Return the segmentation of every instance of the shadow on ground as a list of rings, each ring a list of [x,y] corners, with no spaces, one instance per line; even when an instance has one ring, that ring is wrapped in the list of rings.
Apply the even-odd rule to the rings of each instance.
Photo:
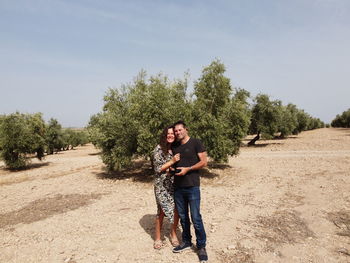
[[[254,148],[266,147],[267,146],[272,144],[270,143],[258,143],[260,144],[248,145],[247,146],[247,147]]]
[[[6,171],[13,172],[23,171],[27,170],[36,169],[42,167],[48,166],[52,163],[50,162],[41,162],[39,163],[31,163],[26,166],[26,167],[15,169],[5,168],[7,167],[3,166],[0,168]]]
[[[139,221],[140,226],[141,226],[148,235],[154,240],[155,221],[156,215],[154,214],[147,214],[143,216]]]
[[[243,138],[241,147],[265,147],[269,145],[282,145],[284,140],[291,139],[299,139],[299,137],[295,135],[291,135],[283,138],[277,136],[270,140],[264,139],[257,140],[255,144],[251,145],[248,145],[248,144],[251,140],[252,139],[246,138],[244,140]]]
[[[26,169],[23,170],[25,170],[34,169],[42,167],[48,166],[52,163],[50,162],[40,162],[42,163],[37,163],[29,164]]]
[[[232,168],[232,166],[228,165],[230,164],[225,163],[209,162],[208,163],[207,167],[210,169],[218,169],[223,170]]]
[[[233,168],[229,164],[213,162],[209,162],[206,168],[202,169],[201,170],[200,172],[201,178],[209,179],[209,180],[217,178],[220,176],[221,171],[227,170]]]
[[[133,164],[128,168],[124,169],[121,171],[106,171],[98,173],[96,175],[98,179],[107,179],[117,181],[117,180],[121,180],[132,179],[133,181],[145,183],[149,183],[153,182],[153,178],[154,172],[149,161],[145,160],[137,160],[133,162]]]
[[[148,183],[152,183],[154,178],[154,172],[151,165],[150,161],[144,160],[136,160],[130,167],[121,171],[112,171],[114,172],[107,171],[96,173],[98,179],[105,179],[117,181],[118,180],[123,180],[130,179],[136,182]],[[208,167],[201,170],[201,177],[208,178],[206,179],[211,179],[215,178],[219,176],[219,174],[211,170],[223,170],[232,168],[231,165],[212,162],[208,163]]]
[[[145,214],[139,221],[140,226],[141,226],[148,235],[154,240],[155,223],[156,215],[157,214]],[[164,240],[167,238],[170,239],[170,233],[171,225],[168,219],[164,217],[163,224],[163,225],[161,233],[161,239]],[[180,222],[177,229],[177,236],[180,241],[181,238],[181,233],[180,226],[179,228]]]
[[[281,145],[284,143],[282,142],[271,142],[265,143],[259,142],[253,145],[243,145],[243,147],[247,147],[254,148],[264,147],[272,145]],[[285,140],[283,139],[278,139],[281,140]]]
[[[101,152],[98,152],[94,153],[90,153],[87,155],[92,156],[101,155]]]
[[[338,129],[344,133],[344,136],[350,136],[350,128],[335,128]]]

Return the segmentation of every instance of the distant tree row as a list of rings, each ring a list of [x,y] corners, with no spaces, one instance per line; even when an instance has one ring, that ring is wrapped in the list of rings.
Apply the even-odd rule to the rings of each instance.
[[[30,161],[30,158],[34,156],[41,160],[45,154],[52,154],[59,151],[72,149],[77,146],[85,144],[89,141],[87,131],[78,131],[71,129],[63,129],[56,119],[52,119],[46,124],[42,117],[42,113],[26,114],[16,112],[16,113],[5,115],[0,115],[0,159],[4,161],[6,166],[11,169],[17,169],[26,167]]]
[[[331,122],[331,126],[334,127],[339,127],[350,128],[350,109],[346,110],[348,111],[345,111],[341,114],[336,116],[335,119]]]
[[[325,124],[320,119],[312,117],[303,110],[297,108],[297,106],[293,104],[283,105],[280,100],[271,101],[268,95],[262,94],[258,94],[254,99],[251,112],[251,121],[249,131],[250,134],[256,134],[256,137],[249,142],[248,145],[253,145],[260,137],[261,134],[266,139],[275,137],[284,138],[290,135],[296,135],[302,131],[315,129],[325,127]]]
[[[154,148],[159,141],[159,136],[163,128],[180,119],[185,121],[189,127],[191,136],[200,138],[206,147],[208,154],[215,162],[226,162],[228,157],[238,153],[243,138],[248,134],[258,134],[249,144],[254,144],[259,137],[272,137],[277,135],[282,138],[306,130],[324,127],[324,123],[317,119],[312,117],[292,104],[284,106],[281,101],[271,101],[268,95],[260,94],[253,98],[253,104],[249,104],[250,94],[245,90],[232,87],[230,79],[225,76],[225,66],[218,60],[214,60],[211,64],[203,69],[201,77],[194,84],[194,94],[187,94],[188,80],[187,74],[181,79],[171,81],[162,74],[146,78],[146,74],[143,70],[131,84],[124,85],[119,89],[109,89],[104,98],[105,103],[101,112],[91,117],[88,127],[88,131],[92,142],[97,148],[101,149],[101,157],[109,170],[121,170],[129,165],[133,157],[140,156],[150,160]]]

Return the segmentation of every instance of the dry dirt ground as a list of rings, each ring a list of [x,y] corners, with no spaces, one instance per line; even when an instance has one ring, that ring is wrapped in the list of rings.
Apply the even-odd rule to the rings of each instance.
[[[259,141],[256,147],[242,147],[239,155],[230,159],[227,165],[210,164],[202,178],[202,213],[208,237],[207,248],[210,262],[350,262],[350,129],[332,129],[328,128],[305,132],[284,140]],[[29,169],[15,172],[7,171],[0,162],[0,262],[139,262],[198,262],[195,251],[189,251],[183,254],[172,254],[168,236],[169,223],[165,223],[164,246],[159,252],[153,249],[153,235],[156,207],[153,193],[152,176],[148,163],[140,161],[128,173],[116,174],[106,174],[96,149],[89,145],[74,150],[47,156],[43,162],[34,161]]]

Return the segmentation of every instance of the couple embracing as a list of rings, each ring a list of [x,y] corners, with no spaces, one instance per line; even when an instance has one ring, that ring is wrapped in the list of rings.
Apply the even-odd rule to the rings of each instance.
[[[159,249],[162,247],[161,232],[164,216],[168,217],[172,225],[171,227],[170,240],[173,246],[173,253],[179,253],[192,247],[190,224],[190,217],[195,230],[197,251],[200,262],[208,261],[208,257],[206,251],[206,235],[200,211],[200,183],[199,170],[207,165],[207,154],[205,149],[200,140],[192,138],[188,135],[188,130],[186,124],[182,121],[178,121],[172,126],[165,128],[161,136],[159,145],[155,148],[153,157],[154,167],[156,174],[154,184],[155,195],[158,209],[155,225],[155,235],[154,248]],[[182,226],[182,241],[180,244],[176,235],[176,229],[178,224],[179,218]]]

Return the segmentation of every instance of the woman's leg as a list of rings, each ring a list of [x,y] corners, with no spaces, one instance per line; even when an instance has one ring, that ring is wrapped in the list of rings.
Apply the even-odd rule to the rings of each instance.
[[[164,213],[161,209],[159,215],[156,216],[155,225],[155,241],[157,241],[161,240],[161,231],[163,223],[164,215]]]
[[[174,212],[174,222],[171,227],[171,232],[170,234],[171,242],[173,246],[177,246],[179,244],[176,232],[179,221],[179,217],[177,209],[175,207]]]

